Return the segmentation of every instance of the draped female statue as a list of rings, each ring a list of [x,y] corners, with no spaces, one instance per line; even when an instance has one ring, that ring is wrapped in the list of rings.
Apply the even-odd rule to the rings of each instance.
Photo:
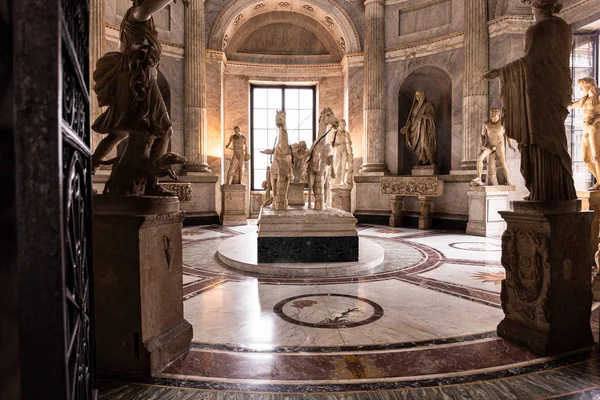
[[[417,90],[413,102],[406,125],[400,131],[406,138],[406,143],[408,148],[416,153],[420,165],[435,164],[437,159],[436,129],[435,122],[435,112],[433,104],[426,101],[424,90]]]
[[[553,15],[561,9],[562,5],[555,0],[520,0],[532,7],[535,23],[527,29],[525,37],[525,52],[524,56],[498,69],[492,69],[483,75],[482,79],[491,79],[500,78],[501,95],[503,106],[506,110],[504,124],[507,136],[517,141],[521,157],[521,171],[530,194],[526,199],[542,201],[573,200],[577,198],[572,175],[571,160],[568,151],[564,122],[568,112],[567,108],[571,101],[572,82],[570,73],[569,60],[573,36],[571,27],[562,19]]]

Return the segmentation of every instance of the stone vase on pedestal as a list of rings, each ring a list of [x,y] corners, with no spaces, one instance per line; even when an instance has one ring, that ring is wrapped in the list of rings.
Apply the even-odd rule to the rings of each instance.
[[[151,377],[188,350],[192,337],[192,326],[183,318],[182,256],[182,239],[181,230],[184,213],[179,211],[179,202],[175,197],[117,196],[94,196],[93,234],[96,337],[97,366],[100,372],[130,376]]]
[[[514,203],[514,211],[500,211],[507,224],[507,228],[502,237],[502,264],[506,270],[506,279],[502,282],[501,297],[505,318],[497,327],[498,336],[519,342],[538,354],[555,354],[565,352],[593,344],[590,320],[592,300],[591,281],[592,250],[589,242],[593,213],[579,211],[581,202],[577,201],[540,202],[522,201]]]
[[[221,185],[222,199],[222,209],[220,219],[222,225],[226,226],[247,225],[247,217],[245,209],[246,207],[246,185],[242,184],[235,184],[229,185],[225,184]]]
[[[509,197],[509,193],[515,190],[515,186],[502,186],[470,186],[467,193],[469,198],[469,220],[467,226],[466,233],[470,235],[488,237],[501,235],[506,228],[506,224],[498,212],[503,211],[510,210]]]
[[[348,185],[332,185],[331,190],[331,207],[342,210],[347,212],[351,212],[351,196],[352,186]]]

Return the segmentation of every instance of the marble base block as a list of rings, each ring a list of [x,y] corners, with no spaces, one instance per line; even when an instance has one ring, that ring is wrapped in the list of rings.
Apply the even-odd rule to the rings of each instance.
[[[223,226],[228,226],[247,225],[247,217],[245,209],[246,207],[246,185],[242,184],[235,184],[229,185],[225,184],[221,185],[222,199],[222,209],[220,217],[220,221]]]
[[[594,219],[592,223],[591,235],[590,236],[590,241],[593,253],[595,253],[595,275],[593,279],[593,284],[592,288],[593,292],[593,301],[600,301],[600,234],[599,230],[600,226],[600,191],[595,190],[593,191],[578,191],[577,194],[582,202],[582,209],[587,210],[594,211]]]
[[[262,192],[256,191],[252,191],[250,194],[250,219],[255,219],[259,217],[261,207],[262,207],[263,200],[263,196]]]
[[[526,201],[514,202],[514,211],[500,211],[507,224],[507,228],[502,237],[502,264],[506,270],[506,279],[502,282],[501,297],[505,317],[496,330],[499,336],[519,343],[540,354],[556,354],[573,350],[593,344],[593,338],[589,322],[591,313],[592,297],[590,276],[593,257],[589,242],[593,212],[580,211],[580,201],[540,202]]]
[[[269,207],[263,207],[258,221],[258,263],[312,262],[326,262],[357,261],[359,253],[356,226],[357,220],[349,212],[327,207],[323,210],[316,211],[311,209],[296,206],[284,211],[276,211]]]
[[[510,210],[509,197],[510,192],[515,190],[515,186],[471,186],[468,191],[469,205],[469,220],[467,226],[466,233],[470,235],[488,237],[501,235],[506,228],[506,224],[498,212],[503,211]]]
[[[331,207],[342,210],[347,212],[351,212],[351,196],[352,186],[346,185],[332,185],[331,190]]]
[[[100,372],[128,376],[154,376],[170,363],[188,350],[192,337],[192,326],[183,318],[182,257],[182,241],[181,230],[184,213],[179,211],[179,203],[176,197],[116,196],[95,196],[93,214],[94,282],[97,366]]]
[[[439,170],[437,165],[435,164],[431,164],[433,165],[418,165],[414,166],[411,172],[412,176],[432,176],[437,175],[439,174]]]
[[[402,226],[403,220],[403,196],[398,196],[392,195],[390,201],[391,215],[389,219],[389,226],[394,227],[398,227]]]
[[[303,183],[290,183],[288,191],[288,205],[293,206],[304,206],[304,190],[307,184]]]

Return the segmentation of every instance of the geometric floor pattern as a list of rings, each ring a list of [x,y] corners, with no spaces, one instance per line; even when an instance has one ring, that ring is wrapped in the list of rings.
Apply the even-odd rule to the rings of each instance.
[[[241,399],[423,399],[454,398],[459,399],[600,398],[600,367],[598,345],[568,354],[554,357],[541,357],[496,336],[496,327],[503,317],[499,295],[504,270],[500,264],[500,239],[469,236],[459,232],[358,225],[359,235],[384,247],[385,261],[372,270],[317,278],[257,277],[225,266],[216,258],[216,248],[225,239],[256,231],[256,225],[225,228],[219,225],[184,228],[184,314],[194,329],[192,348],[188,354],[170,365],[155,379],[137,382],[101,381],[101,399],[202,399],[206,398]],[[596,341],[600,320],[600,309],[594,309],[591,322]]]

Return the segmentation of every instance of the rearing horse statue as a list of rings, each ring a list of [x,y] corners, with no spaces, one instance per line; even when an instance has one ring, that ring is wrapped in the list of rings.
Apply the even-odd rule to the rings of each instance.
[[[331,150],[331,145],[327,140],[328,126],[332,126],[332,129],[337,129],[339,123],[338,119],[330,108],[324,108],[321,113],[319,118],[318,137],[311,147],[307,170],[308,176],[308,208],[311,208],[311,195],[314,195],[314,210],[324,210],[324,180],[328,167],[331,178],[335,178],[335,173],[331,167],[333,163],[333,158]]]
[[[283,110],[276,113],[276,124],[279,129],[279,133],[277,143],[273,151],[273,161],[270,169],[271,183],[273,191],[273,210],[286,210],[288,206],[288,190],[290,181],[293,177],[292,168],[292,152],[289,144],[286,126],[286,114]]]

